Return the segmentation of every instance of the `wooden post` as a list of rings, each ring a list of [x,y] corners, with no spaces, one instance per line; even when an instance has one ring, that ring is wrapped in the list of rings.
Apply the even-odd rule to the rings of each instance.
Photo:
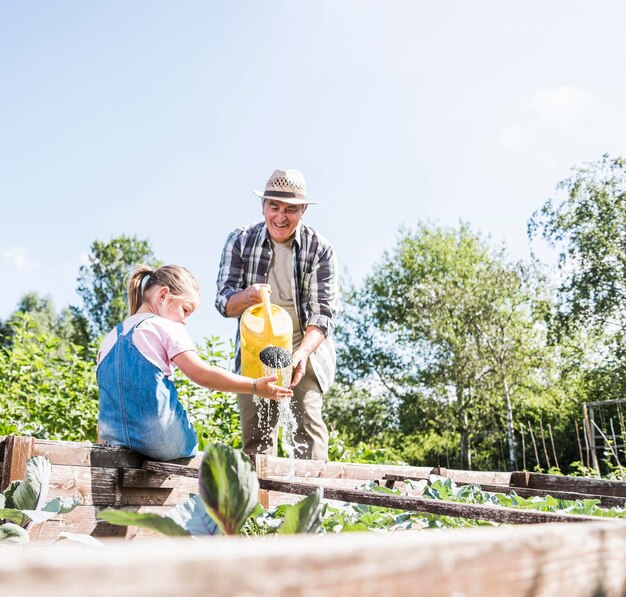
[[[613,455],[616,461],[617,465],[620,470],[620,474],[624,472],[616,450],[614,449],[609,440],[606,436],[594,421],[593,423],[596,428],[605,442],[608,448]]]
[[[541,464],[539,458],[538,451],[533,432],[531,423],[528,421],[529,430],[534,450],[536,461],[539,468],[540,471],[541,469]]]
[[[621,409],[619,403],[617,406],[618,411],[618,415],[620,426],[621,440],[622,446],[622,450],[626,456],[626,431],[624,423],[624,420]]]
[[[576,418],[575,421],[575,426],[577,441],[578,444],[580,461],[581,465],[584,465],[584,460],[581,443],[580,438],[579,430]]]
[[[618,450],[618,443],[616,439],[616,436],[613,422],[613,418],[611,416],[610,421],[610,426],[612,434],[613,443],[616,453]]]
[[[524,427],[522,422],[520,425],[521,434],[522,448],[523,470],[526,470],[526,460],[525,449],[526,451],[525,444],[525,440]]]
[[[31,437],[12,436],[7,437],[5,443],[5,451],[0,482],[0,491],[4,491],[12,481],[24,479],[28,459],[33,456],[35,439]]]
[[[551,425],[552,424],[548,423],[549,437],[550,435],[551,444],[556,467],[560,472],[560,467],[558,461],[555,448],[555,445],[552,432]]]
[[[547,467],[549,469],[551,468],[551,464],[548,453],[546,445],[544,431],[543,427],[542,418],[540,418],[540,425],[541,437],[543,449],[544,454],[546,459]]]
[[[587,406],[587,403],[583,403],[583,416],[585,424],[586,436],[588,440],[589,448],[589,452],[591,459],[591,467],[595,469],[598,473],[600,472],[596,453],[595,434],[591,422],[593,419],[593,408]]]
[[[255,467],[258,479],[264,478],[267,474],[267,456],[263,454],[255,454]],[[269,509],[269,491],[265,489],[259,489],[259,502],[264,508]]]

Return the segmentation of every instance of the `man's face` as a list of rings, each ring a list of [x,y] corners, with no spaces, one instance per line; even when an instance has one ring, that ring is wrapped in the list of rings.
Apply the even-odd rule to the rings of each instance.
[[[287,241],[294,233],[306,209],[306,205],[293,205],[282,201],[270,199],[265,199],[263,203],[263,208],[262,212],[265,218],[265,222],[271,239],[275,242],[282,243]]]

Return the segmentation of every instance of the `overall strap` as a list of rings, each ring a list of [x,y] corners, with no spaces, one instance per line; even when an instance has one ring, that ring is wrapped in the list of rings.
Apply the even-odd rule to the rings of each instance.
[[[149,318],[156,317],[156,315],[152,314],[147,314],[147,315],[135,323],[132,327],[126,334],[126,336],[130,337],[138,325],[139,325]],[[124,335],[123,330],[123,321],[116,326],[117,336],[118,340]]]
[[[154,314],[148,314],[144,317],[134,324],[132,328],[128,331],[128,335],[130,336],[139,325],[148,319],[152,318],[157,316]]]

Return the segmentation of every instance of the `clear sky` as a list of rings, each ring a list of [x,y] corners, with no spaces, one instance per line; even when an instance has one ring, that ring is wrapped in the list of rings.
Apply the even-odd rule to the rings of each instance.
[[[419,1],[315,0],[210,2],[206,0],[0,1],[0,319],[10,315],[20,297],[29,290],[51,295],[57,308],[79,302],[75,292],[77,274],[92,242],[126,234],[149,239],[158,259],[188,266],[199,279],[204,300],[188,325],[193,336],[233,336],[235,321],[222,319],[214,309],[215,281],[222,245],[231,229],[260,218],[260,202],[250,190],[262,188],[274,168],[299,168],[306,176],[310,198],[320,203],[308,209],[304,220],[333,242],[342,269],[358,282],[394,242],[400,225],[414,226],[420,219],[454,227],[462,218],[498,244],[505,241],[513,257],[527,257],[526,223],[576,164],[626,153],[625,3],[618,1]]]

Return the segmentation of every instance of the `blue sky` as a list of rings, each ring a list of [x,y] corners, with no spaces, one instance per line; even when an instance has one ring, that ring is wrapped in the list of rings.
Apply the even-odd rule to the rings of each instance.
[[[0,256],[0,319],[10,314],[21,296],[30,290],[51,295],[57,308],[76,302],[76,277],[93,241],[128,234],[149,239],[159,259],[188,266],[200,281],[204,299],[188,325],[194,337],[216,334],[226,338],[234,334],[235,321],[222,319],[213,308],[217,268],[224,239],[233,228],[260,218],[260,204],[250,189],[261,189],[274,168],[298,168],[306,175],[310,197],[320,203],[307,211],[305,221],[334,242],[341,268],[357,281],[373,268],[384,250],[393,246],[399,227],[425,220],[454,227],[462,218],[497,243],[505,242],[514,258],[528,257],[527,220],[576,164],[599,159],[604,152],[623,156],[626,140],[625,5],[617,1],[446,2],[341,0],[241,1],[7,2],[0,2]]]

